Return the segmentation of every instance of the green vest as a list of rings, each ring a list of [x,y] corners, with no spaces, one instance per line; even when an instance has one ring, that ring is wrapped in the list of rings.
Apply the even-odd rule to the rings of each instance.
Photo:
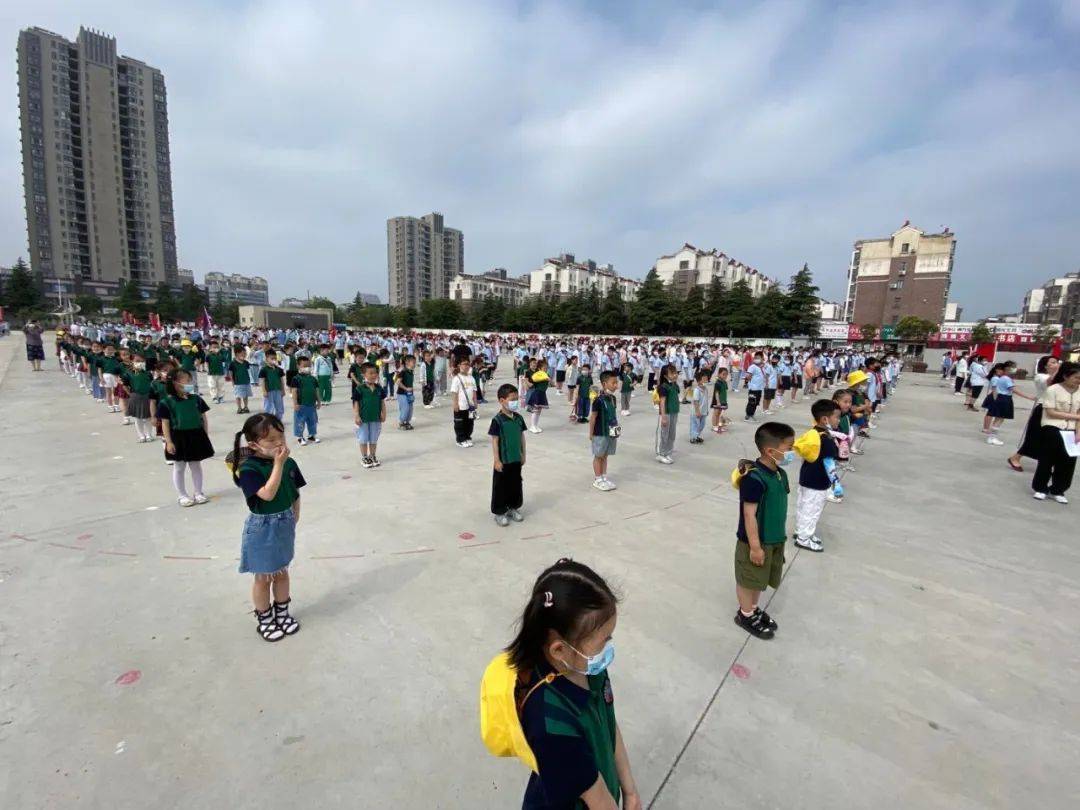
[[[499,430],[499,455],[501,463],[519,463],[522,459],[522,436],[526,426],[522,417],[518,413],[507,416],[500,412],[494,418]]]
[[[312,374],[302,374],[298,373],[293,381],[295,387],[298,392],[299,404],[302,406],[314,406],[317,401],[318,381]]]
[[[362,423],[381,422],[382,398],[382,389],[376,385],[374,389],[365,384],[356,388],[356,395],[359,405],[359,415]]]
[[[230,362],[229,367],[234,385],[250,385],[250,367],[245,359],[243,360],[234,360]]]
[[[767,473],[756,466],[746,474],[753,475],[764,486],[765,492],[757,506],[756,515],[759,537],[763,545],[783,544],[787,540],[786,530],[787,510],[789,487],[786,472],[779,468],[774,476]]]
[[[267,391],[275,391],[282,390],[282,386],[281,382],[283,374],[279,367],[264,366],[261,372],[264,376],[264,380]]]
[[[258,497],[253,498],[254,506],[249,502],[249,509],[255,514],[276,514],[290,509],[299,497],[299,492],[294,482],[293,475],[297,467],[296,463],[291,457],[285,461],[279,486],[274,498],[268,501]],[[238,474],[247,471],[255,471],[263,478],[264,482],[269,479],[273,469],[273,461],[255,456],[250,456],[241,463]]]

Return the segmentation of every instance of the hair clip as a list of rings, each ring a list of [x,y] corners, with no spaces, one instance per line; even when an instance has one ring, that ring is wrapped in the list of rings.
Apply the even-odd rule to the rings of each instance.
[[[542,607],[548,608],[553,606],[553,596],[552,592],[544,592],[545,600]]]

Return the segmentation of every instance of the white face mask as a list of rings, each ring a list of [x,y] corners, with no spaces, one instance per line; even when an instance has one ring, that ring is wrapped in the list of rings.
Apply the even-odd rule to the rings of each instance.
[[[312,370],[310,366],[306,366],[298,369],[299,373],[304,374],[311,374]]]

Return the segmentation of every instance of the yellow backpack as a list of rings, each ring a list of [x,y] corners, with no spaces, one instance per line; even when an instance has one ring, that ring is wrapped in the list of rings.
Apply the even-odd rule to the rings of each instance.
[[[816,461],[820,455],[821,445],[821,433],[813,427],[799,437],[794,443],[793,448],[799,456],[808,462],[812,463]]]
[[[739,490],[741,481],[754,467],[754,461],[747,459],[740,459],[737,463],[736,467],[732,472],[730,477],[732,485],[735,490]]]
[[[651,401],[653,405],[659,406],[660,402],[660,398],[659,389],[656,385],[651,392]]]
[[[518,672],[510,665],[508,653],[503,652],[494,658],[486,668],[481,682],[480,701],[480,728],[482,740],[492,755],[500,757],[516,757],[534,772],[538,773],[537,761],[524,735],[515,698],[515,691],[518,681]],[[550,673],[531,687],[522,702],[522,706],[540,686],[551,683],[558,675]]]

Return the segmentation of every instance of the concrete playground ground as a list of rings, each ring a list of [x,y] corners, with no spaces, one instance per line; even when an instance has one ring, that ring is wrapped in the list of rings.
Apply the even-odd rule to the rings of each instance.
[[[827,506],[819,532],[827,551],[817,555],[789,546],[785,580],[768,607],[781,626],[775,641],[752,640],[734,626],[732,566],[737,497],[728,480],[735,461],[752,450],[752,428],[736,420],[730,433],[691,447],[684,413],[674,466],[653,462],[654,412],[640,393],[609,469],[618,491],[595,491],[584,429],[568,422],[559,396],[527,446],[525,523],[500,529],[488,513],[491,455],[484,433],[494,405],[482,409],[475,448],[462,451],[452,441],[449,406],[416,411],[414,432],[395,431],[393,406],[380,448],[381,469],[361,469],[343,381],[321,416],[322,445],[292,449],[307,479],[293,571],[294,612],[304,626],[297,636],[269,645],[255,634],[247,577],[235,573],[246,506],[222,462],[242,419],[231,405],[214,406],[209,416],[217,457],[205,465],[209,505],[179,509],[159,445],[146,445],[57,370],[49,340],[47,372],[31,373],[18,335],[0,341],[0,752],[0,794],[4,808],[519,808],[527,773],[517,761],[489,757],[478,736],[478,684],[486,663],[507,642],[537,572],[563,555],[586,561],[616,585],[622,596],[612,676],[618,715],[645,806],[660,808],[1071,808],[1080,803],[1077,673],[1080,669],[1080,507],[1031,500],[1029,479],[1004,465],[1028,411],[1024,400],[999,449],[983,443],[977,415],[964,412],[932,375],[907,375],[846,483],[847,501]],[[802,402],[775,417],[803,430],[810,408]]]

